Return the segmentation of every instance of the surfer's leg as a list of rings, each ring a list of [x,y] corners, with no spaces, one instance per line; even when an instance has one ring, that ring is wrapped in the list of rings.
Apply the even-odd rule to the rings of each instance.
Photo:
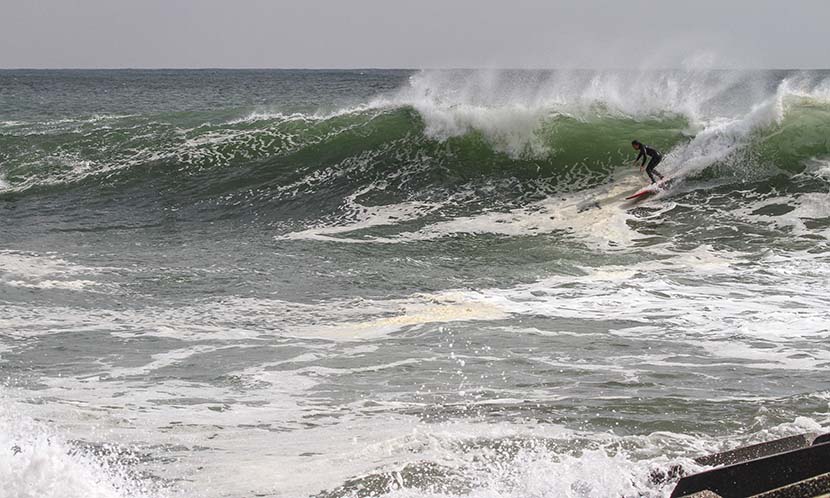
[[[663,175],[656,171],[655,170],[656,166],[660,163],[661,159],[660,157],[653,157],[647,166],[646,171],[653,183],[657,183],[654,176],[656,174],[661,180],[664,178]]]
[[[656,181],[654,175],[655,160],[653,158],[646,168],[646,172],[650,178],[652,183],[656,183]]]

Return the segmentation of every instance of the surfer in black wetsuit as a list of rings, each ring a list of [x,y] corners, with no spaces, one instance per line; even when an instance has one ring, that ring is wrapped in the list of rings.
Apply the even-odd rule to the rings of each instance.
[[[651,179],[652,183],[656,183],[654,175],[663,180],[664,176],[655,170],[656,167],[662,159],[661,154],[655,149],[649,146],[643,144],[637,140],[632,140],[632,147],[640,152],[634,162],[635,164],[642,158],[642,162],[640,166],[641,172],[645,165],[645,170]],[[646,165],[646,161],[649,156],[650,160],[647,167]]]

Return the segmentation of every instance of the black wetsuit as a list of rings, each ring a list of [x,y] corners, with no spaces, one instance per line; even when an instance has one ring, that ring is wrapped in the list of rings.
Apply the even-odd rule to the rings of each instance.
[[[655,173],[660,179],[664,178],[661,174],[655,171],[655,169],[662,159],[661,154],[655,149],[649,146],[640,143],[639,154],[635,160],[635,162],[642,158],[641,166],[646,164],[647,156],[651,158],[646,169],[646,171],[653,183],[657,183],[654,177]]]

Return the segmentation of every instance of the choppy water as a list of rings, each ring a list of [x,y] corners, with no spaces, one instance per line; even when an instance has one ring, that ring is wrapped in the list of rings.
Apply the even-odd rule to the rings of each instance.
[[[7,496],[194,497],[300,496],[569,497],[669,496],[674,480],[654,477],[703,453],[830,425],[830,251],[830,72],[813,72],[152,71],[0,71],[0,481]],[[634,137],[666,152],[661,170],[676,177],[672,189],[635,206],[622,200],[644,183],[630,165]]]

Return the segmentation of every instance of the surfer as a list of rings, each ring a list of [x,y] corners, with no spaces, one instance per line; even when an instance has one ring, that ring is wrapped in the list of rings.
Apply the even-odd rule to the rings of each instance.
[[[640,151],[634,162],[636,164],[641,158],[642,160],[640,168],[641,172],[645,165],[645,170],[654,185],[656,182],[654,175],[663,180],[664,176],[655,170],[656,167],[662,159],[661,154],[655,149],[649,146],[643,144],[637,140],[631,141],[633,149]],[[646,167],[646,161],[649,156],[651,159]]]

